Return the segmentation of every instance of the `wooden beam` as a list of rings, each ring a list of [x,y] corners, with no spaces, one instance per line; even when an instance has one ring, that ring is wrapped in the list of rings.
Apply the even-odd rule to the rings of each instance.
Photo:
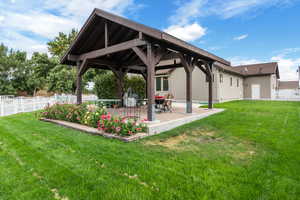
[[[207,73],[208,73],[208,91],[209,89],[208,93],[209,91],[208,104],[208,108],[211,109],[213,108],[213,102],[212,104],[213,98],[213,86],[212,73],[211,68],[213,67],[213,63],[210,63],[205,65]]]
[[[154,82],[155,78],[155,56],[153,53],[153,47],[151,44],[147,44],[147,85],[147,91],[148,105],[148,109],[147,116],[149,121],[155,121],[155,90],[154,86],[155,86]]]
[[[81,63],[80,67],[78,72],[81,77],[87,70],[88,68],[88,60],[86,59],[84,59]]]
[[[105,25],[105,48],[109,47],[108,46],[109,39],[108,30],[108,24],[106,20],[104,27]]]
[[[147,55],[138,47],[133,47],[132,49],[141,60],[145,65],[149,64],[146,62],[148,62]]]
[[[82,104],[82,76],[80,74],[80,70],[82,66],[82,62],[78,61],[77,64],[77,70],[76,85],[76,95],[77,99],[76,103],[78,104]]]
[[[115,53],[133,48],[134,47],[139,46],[146,45],[146,41],[141,40],[137,39],[134,39],[129,41],[121,43],[101,49],[92,51],[81,55],[79,57],[80,60],[97,58],[102,56]]]
[[[75,55],[70,55],[72,54],[68,55],[68,60],[70,61],[77,62],[79,60],[79,56]]]
[[[186,74],[186,112],[188,113],[192,113],[192,73],[194,69],[194,67],[195,61],[193,57],[184,55],[180,53],[178,55],[185,70]]]
[[[110,60],[104,59],[93,59],[88,61],[90,62],[88,63],[94,64],[113,67],[117,67],[120,66],[116,63]]]

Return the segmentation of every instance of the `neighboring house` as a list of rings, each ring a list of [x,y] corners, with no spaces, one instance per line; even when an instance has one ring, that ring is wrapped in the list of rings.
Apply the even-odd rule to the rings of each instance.
[[[278,83],[279,75],[278,64],[274,62],[272,63],[267,63],[248,65],[238,66],[234,67],[225,65],[216,62],[212,70],[213,76],[213,102],[221,102],[242,99],[271,99],[276,98],[276,90]],[[156,71],[156,94],[163,95],[170,93],[174,95],[174,99],[179,100],[185,100],[186,96],[186,74],[183,68],[174,68],[176,69],[160,70]],[[195,68],[192,76],[193,86],[192,92],[193,100],[202,102],[208,100],[208,83],[205,75],[199,68]]]
[[[277,98],[284,99],[298,99],[300,98],[299,81],[280,81],[278,87],[277,94]]]

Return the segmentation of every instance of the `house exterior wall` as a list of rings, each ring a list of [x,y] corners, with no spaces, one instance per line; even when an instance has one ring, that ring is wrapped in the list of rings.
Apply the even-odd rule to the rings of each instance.
[[[260,76],[244,77],[233,74],[227,72],[221,71],[217,68],[213,68],[213,74],[214,78],[213,85],[213,102],[220,102],[243,99],[251,99],[252,97],[251,85],[256,84],[260,85],[260,98],[265,99],[274,99],[277,97],[277,93],[276,89],[278,85],[278,81],[275,74],[271,75]],[[163,92],[156,92],[157,95],[164,95],[170,93],[174,95],[174,99],[181,101],[186,101],[186,74],[184,68],[178,68],[169,75],[169,91]],[[207,102],[208,100],[208,82],[206,82],[206,76],[199,68],[195,68],[193,72],[192,83],[192,96],[194,101]],[[222,73],[223,78],[223,82],[220,82],[220,77]],[[230,81],[232,77],[232,84],[231,86]],[[239,80],[239,85],[237,85],[237,80]]]
[[[217,75],[218,79],[218,81],[219,101],[222,102],[226,101],[243,99],[243,78],[239,76],[231,74],[224,72],[219,71]],[[223,82],[220,81],[220,76],[222,75],[223,77]],[[231,78],[232,80],[232,86],[231,83]],[[237,79],[239,83],[237,84]]]
[[[186,100],[186,74],[184,68],[178,68],[172,72],[169,77],[169,92],[174,95],[175,100]],[[206,77],[204,73],[198,68],[195,68],[192,74],[192,97],[194,101],[208,101],[208,82],[206,82]],[[217,85],[214,80],[213,85],[213,101],[218,101],[218,98]],[[215,74],[216,69],[213,69],[213,74]]]
[[[275,74],[273,74],[273,76],[272,74],[270,78],[271,84],[270,82],[271,86],[270,84],[271,88],[271,99],[275,99],[276,97],[276,88],[278,88],[278,83],[279,83],[277,78]]]
[[[234,100],[243,98],[243,78],[239,76],[234,75],[224,72],[219,72],[218,68],[213,68],[212,72],[214,77],[213,84],[213,101],[218,102]],[[186,74],[183,68],[178,68],[172,72],[169,77],[169,92],[174,95],[175,100],[186,100]],[[208,100],[208,82],[206,82],[206,76],[199,68],[195,68],[193,72],[192,81],[192,96],[194,101],[207,102]],[[223,81],[224,82],[220,83],[220,73],[224,74],[223,75]],[[230,86],[230,78],[232,78],[234,83]],[[164,95],[165,93],[160,92],[156,94]],[[237,88],[237,78],[239,81],[239,85]]]
[[[257,84],[260,85],[260,98],[264,99],[268,99],[272,98],[272,94],[271,90],[272,88],[272,84],[274,84],[274,81],[272,77],[271,79],[271,75],[268,75],[264,76],[258,76],[248,77],[244,78],[244,98],[251,99],[252,97],[252,86],[253,84]]]

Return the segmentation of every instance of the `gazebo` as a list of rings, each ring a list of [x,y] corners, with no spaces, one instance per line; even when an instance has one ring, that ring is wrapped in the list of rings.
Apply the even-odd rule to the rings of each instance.
[[[89,68],[93,68],[111,70],[117,78],[118,90],[119,98],[122,98],[124,90],[124,78],[127,73],[133,73],[142,75],[146,81],[147,93],[147,116],[149,121],[155,121],[155,73],[157,70],[178,68],[183,66],[186,73],[186,113],[192,113],[192,74],[195,67],[198,67],[206,76],[208,81],[209,89],[208,107],[212,109],[212,68],[215,62],[218,62],[230,66],[229,62],[202,49],[196,47],[164,32],[132,21],[99,9],[94,10],[80,31],[78,35],[66,53],[61,60],[62,64],[77,66],[77,87],[76,92],[78,105],[82,103],[82,85],[81,87],[82,76]],[[166,60],[172,61],[170,62],[161,62]]]

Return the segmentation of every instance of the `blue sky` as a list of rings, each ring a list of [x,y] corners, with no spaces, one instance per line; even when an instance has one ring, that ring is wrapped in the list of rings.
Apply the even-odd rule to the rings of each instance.
[[[56,36],[58,32],[68,32],[73,28],[80,28],[93,9],[97,7],[165,31],[230,61],[233,65],[275,61],[279,63],[282,80],[293,80],[297,79],[296,69],[300,62],[300,0],[84,0],[0,0],[0,43],[4,43],[10,47],[26,51],[31,55],[33,51],[47,52],[46,43]]]

